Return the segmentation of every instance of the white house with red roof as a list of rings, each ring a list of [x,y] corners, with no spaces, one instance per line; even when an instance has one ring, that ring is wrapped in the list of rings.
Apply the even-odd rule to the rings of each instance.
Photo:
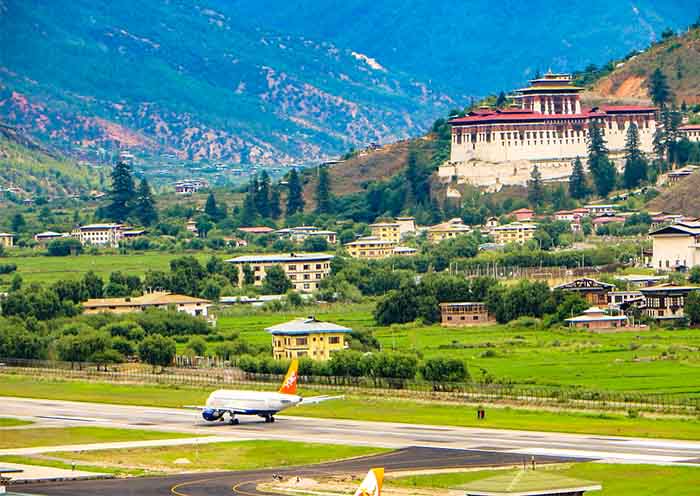
[[[622,158],[627,131],[633,122],[639,129],[640,149],[647,153],[653,152],[653,137],[656,129],[655,106],[615,106],[607,105],[584,109],[579,96],[584,88],[575,86],[570,75],[549,73],[542,77],[532,80],[529,87],[517,90],[512,97],[516,103],[513,107],[505,109],[482,108],[450,121],[452,131],[450,160],[439,173],[444,178],[465,178],[473,184],[483,186],[509,184],[526,184],[532,168],[536,163],[544,180],[567,180],[571,172],[573,159],[587,156],[588,126],[595,122],[601,129],[612,158]]]
[[[693,142],[700,142],[700,124],[690,124],[679,127],[679,131],[682,137],[684,137]]]

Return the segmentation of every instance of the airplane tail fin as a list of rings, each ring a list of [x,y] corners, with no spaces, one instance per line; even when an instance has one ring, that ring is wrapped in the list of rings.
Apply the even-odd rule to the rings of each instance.
[[[384,468],[373,468],[368,471],[367,475],[353,496],[380,496],[384,477]]]
[[[298,378],[298,359],[293,359],[288,370],[283,382],[279,390],[280,393],[287,394],[296,394]]]

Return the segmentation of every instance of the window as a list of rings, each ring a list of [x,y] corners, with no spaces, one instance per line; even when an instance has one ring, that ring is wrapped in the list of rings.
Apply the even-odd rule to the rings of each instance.
[[[296,345],[299,346],[306,346],[308,343],[308,338],[304,337],[300,338],[296,338]]]
[[[338,336],[330,336],[328,339],[328,343],[331,344],[339,344],[340,342],[340,337]]]

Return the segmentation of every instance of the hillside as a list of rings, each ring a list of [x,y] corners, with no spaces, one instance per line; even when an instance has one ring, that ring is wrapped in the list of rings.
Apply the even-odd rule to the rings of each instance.
[[[87,166],[81,166],[53,151],[39,144],[32,139],[16,129],[0,123],[0,189],[18,188],[17,197],[49,196],[64,196],[76,194],[87,193],[92,189],[98,187],[102,174],[96,173]]]
[[[696,172],[681,182],[673,186],[667,190],[648,204],[648,208],[653,211],[662,211],[681,214],[692,217],[700,217],[700,203],[697,199],[700,188],[700,172]]]
[[[696,5],[689,0],[614,2],[599,0],[568,6],[565,14],[552,0],[538,0],[525,3],[509,0],[494,9],[492,2],[477,0],[466,3],[440,4],[426,0],[345,1],[328,8],[327,2],[270,0],[263,5],[249,0],[140,0],[108,1],[0,0],[0,44],[5,48],[0,63],[0,120],[30,130],[35,136],[71,152],[92,158],[123,146],[140,155],[173,155],[183,160],[203,160],[263,164],[310,162],[374,143],[387,143],[423,134],[436,116],[468,101],[469,96],[511,88],[541,69],[568,70],[622,55],[651,42],[665,26],[682,26]]]
[[[391,142],[424,132],[435,116],[453,102],[444,94],[435,92],[426,84],[398,71],[389,71],[358,53],[326,41],[259,29],[237,13],[230,3],[188,0],[173,2],[125,0],[116,4],[107,0],[79,0],[71,2],[0,0],[0,44],[14,49],[4,51],[0,69],[0,117],[66,149],[80,148],[85,152],[114,148],[119,143],[135,152],[176,155],[183,160],[212,160],[264,164],[315,160],[374,142]]]
[[[679,104],[684,101],[689,104],[696,104],[700,102],[700,28],[695,28],[683,34],[652,46],[648,49],[623,63],[610,74],[597,82],[594,87],[591,96],[618,100],[633,101],[648,101],[649,97],[645,86],[645,82],[649,76],[656,68],[660,68],[665,74]]]

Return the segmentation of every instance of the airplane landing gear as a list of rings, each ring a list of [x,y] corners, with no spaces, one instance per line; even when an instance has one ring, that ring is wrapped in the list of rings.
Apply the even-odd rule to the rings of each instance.
[[[275,419],[273,415],[266,415],[264,418],[266,423],[274,423],[275,421]]]
[[[236,418],[232,416],[229,423],[232,425],[239,425],[239,419]]]

